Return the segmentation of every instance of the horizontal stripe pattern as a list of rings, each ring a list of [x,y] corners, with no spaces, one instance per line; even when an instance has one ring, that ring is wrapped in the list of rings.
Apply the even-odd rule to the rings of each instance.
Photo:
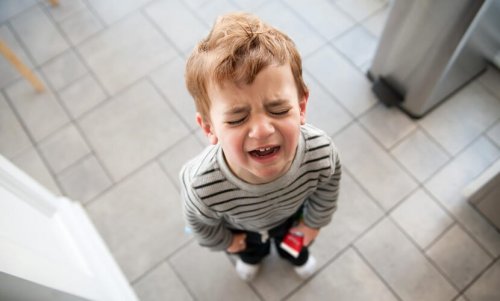
[[[341,174],[341,167],[336,150],[330,138],[323,132],[310,125],[306,125],[301,128],[304,143],[303,156],[296,156],[302,159],[295,169],[289,171],[293,176],[290,182],[270,191],[259,191],[259,185],[253,185],[251,191],[237,185],[238,181],[233,181],[234,175],[224,173],[220,165],[226,162],[219,162],[217,154],[220,150],[218,145],[209,147],[183,167],[180,176],[185,217],[187,222],[201,245],[216,250],[223,250],[230,244],[232,236],[228,228],[258,232],[265,231],[282,223],[304,205],[304,222],[311,227],[319,228],[329,223],[336,208]]]

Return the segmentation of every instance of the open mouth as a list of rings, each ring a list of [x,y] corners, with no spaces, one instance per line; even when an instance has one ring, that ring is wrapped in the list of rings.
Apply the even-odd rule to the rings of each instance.
[[[260,148],[253,150],[249,152],[251,156],[257,157],[260,158],[270,156],[278,152],[280,148],[280,146],[273,146],[275,147],[270,147]]]

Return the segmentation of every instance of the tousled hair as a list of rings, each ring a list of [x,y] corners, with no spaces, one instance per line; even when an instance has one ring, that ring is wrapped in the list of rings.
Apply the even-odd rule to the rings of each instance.
[[[187,61],[185,77],[187,87],[195,102],[196,108],[205,122],[209,119],[210,101],[208,94],[209,85],[223,86],[224,82],[229,81],[239,86],[252,83],[260,71],[269,66],[281,66],[289,63],[297,89],[299,100],[309,92],[303,80],[302,73],[302,64],[300,55],[293,42],[287,35],[263,22],[256,16],[246,13],[231,13],[218,18],[208,36],[198,43]]]

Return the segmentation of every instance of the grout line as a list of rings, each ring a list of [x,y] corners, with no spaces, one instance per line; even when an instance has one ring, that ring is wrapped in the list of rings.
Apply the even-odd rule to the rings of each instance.
[[[178,249],[174,251],[169,255],[163,258],[155,264],[133,280],[129,282],[132,287],[137,284],[145,278],[151,273],[158,268],[163,264],[168,265],[171,270],[172,270],[176,277],[181,283],[193,300],[197,300],[194,294],[183,278],[172,264],[170,261],[170,259],[173,255],[189,245],[195,238],[191,238],[185,243],[181,245]]]
[[[344,247],[339,250],[338,253],[328,260],[325,263],[313,276],[314,277],[309,278],[306,282],[312,281],[312,278],[316,277],[325,269],[331,264],[335,261],[351,248],[355,249],[355,243],[380,223],[387,217],[384,213],[383,209],[376,201],[372,200],[371,196],[367,195],[368,199],[373,202],[375,206],[378,206],[381,210],[381,215],[377,218],[374,221],[371,225],[369,225],[362,231],[358,234]],[[308,283],[304,283],[287,295],[286,298],[289,298],[302,287]],[[360,187],[361,191],[364,189]]]
[[[403,235],[416,249],[431,266],[454,288],[457,293],[461,290],[457,287],[455,283],[449,277],[441,268],[426,252],[427,251],[422,251],[422,250],[418,244],[414,240],[390,215],[389,218],[391,221],[396,227]],[[448,232],[454,225],[453,224],[451,228],[450,226],[447,230],[442,233],[441,238],[445,236]]]
[[[142,164],[138,166],[132,170],[128,173],[117,180],[111,178],[113,185],[102,191],[95,196],[91,199],[86,202],[85,207],[96,201],[98,198],[110,191],[117,186],[131,178],[137,173],[143,169],[155,164],[159,165],[161,170],[163,171],[160,161],[161,157],[162,157],[179,143],[183,140],[187,138],[191,133],[185,136],[180,138],[173,143],[163,151],[159,153],[155,156],[147,160]],[[166,176],[166,177],[172,184],[178,191],[179,187],[177,185],[170,177]]]
[[[192,299],[196,301],[197,300],[196,296],[189,286],[188,287],[187,283],[179,273],[177,270],[167,258],[165,261],[167,263],[174,273],[179,281],[181,282],[183,286],[191,297],[192,297]]]
[[[186,121],[184,116],[177,109],[175,105],[171,103],[169,99],[157,85],[154,80],[152,80],[150,76],[149,77],[148,75],[147,80],[151,85],[156,92],[160,95],[163,100],[175,115],[181,122],[189,132],[193,129],[192,125]],[[194,119],[194,114],[197,112],[192,112],[193,114],[193,121]]]
[[[61,100],[60,95],[57,91],[47,79],[47,76],[41,72],[40,76],[45,79],[45,81],[50,91],[46,91],[48,93],[52,92],[53,95],[58,104],[61,106],[71,124],[75,127],[87,146],[91,149],[95,156],[95,158],[107,177],[108,177],[113,185],[116,181],[107,167],[102,160],[97,152],[95,152],[95,148],[81,127],[79,123],[72,115],[70,111],[67,107],[65,102]],[[94,75],[92,69],[87,65],[85,61],[80,54],[72,44],[68,42],[69,49],[73,51],[80,62],[85,67],[89,75]],[[54,23],[54,27],[66,42],[69,40],[66,34],[61,29],[57,23],[53,18],[51,14],[48,14],[48,18]],[[100,104],[106,103],[109,98],[100,102]],[[106,96],[109,95],[106,90],[103,89]],[[59,131],[65,127],[62,127],[56,130]],[[100,86],[100,81],[96,81]],[[81,203],[85,203],[83,199]],[[60,188],[63,186],[59,184]],[[100,106],[98,104],[96,107]]]
[[[147,269],[133,280],[128,282],[133,285],[137,284],[139,282],[143,279],[154,270],[159,267],[162,263],[167,262],[174,256],[183,249],[185,248],[194,241],[194,237],[191,237],[185,242],[171,252],[167,255],[158,260],[157,263],[153,264]]]
[[[399,295],[385,279],[378,271],[367,259],[361,251],[353,244],[352,248],[354,252],[358,255],[361,260],[378,278],[393,295],[396,298],[401,301],[404,300]]]
[[[320,37],[327,43],[339,37],[352,29],[357,26],[357,22],[351,16],[342,10],[338,9],[338,8],[333,2],[329,4],[342,15],[346,17],[352,24],[346,28],[341,32],[337,33],[334,37],[330,38],[325,36],[320,32],[316,28],[313,24],[309,22],[307,18],[303,15],[292,5],[283,0],[277,0],[280,2],[286,7],[290,9],[293,14],[300,20],[307,25],[310,30],[315,33]]]
[[[360,188],[363,192],[367,194],[368,198],[378,206],[382,211],[384,213],[381,219],[373,225],[369,227],[350,244],[341,252],[328,261],[317,273],[313,278],[317,276],[320,272],[330,264],[340,257],[340,255],[347,251],[348,248],[353,247],[354,251],[361,254],[359,250],[352,244],[374,228],[377,224],[389,216],[390,218],[390,213],[401,204],[411,195],[417,190],[413,190],[410,194],[406,196],[400,201],[390,209],[386,211],[371,194],[366,189],[352,174],[353,173],[348,172],[351,176],[353,180]],[[456,224],[459,226],[461,226],[460,222],[456,220],[454,215],[449,212],[439,200],[426,189],[424,183],[428,182],[432,178],[440,171],[454,161],[456,157],[470,146],[474,142],[472,142],[454,156],[450,154],[448,161],[440,168],[426,179],[421,182],[417,180],[418,185],[417,189],[422,188],[431,198],[439,206],[443,208],[447,214],[449,214],[452,219],[455,223],[452,223],[446,230],[442,232],[440,236],[426,248],[427,249],[429,248],[441,238]],[[332,100],[336,102],[339,106],[345,110],[348,115],[353,117],[351,121],[344,126],[338,130],[331,136],[337,136],[342,133],[346,129],[352,125],[360,119],[363,116],[367,114],[376,106],[372,106],[365,111],[358,115],[357,117],[344,107],[344,105],[340,102],[318,81],[312,76],[311,78],[317,82],[317,83],[324,91],[328,96],[332,96]],[[149,160],[143,165],[133,171],[125,177],[118,182],[118,183],[131,176],[144,167],[150,163],[156,160],[156,162],[167,176],[171,182],[172,180],[169,175],[165,171],[161,163],[157,160],[175,146],[175,144],[173,144],[153,159]],[[40,153],[38,149],[38,143],[33,143],[34,140],[29,131],[23,120],[15,109],[11,108],[24,130],[28,136],[33,145],[32,146],[38,153],[39,156],[44,160],[44,157]],[[169,261],[170,257],[179,252],[189,244],[193,240],[191,239],[185,244],[181,247],[176,250],[164,260],[170,265],[178,277],[184,285],[188,291],[193,297],[195,300],[194,294],[190,291],[188,285],[187,287],[182,278],[178,274]],[[121,90],[116,93],[119,94],[128,89],[139,81],[144,80],[148,81],[153,84],[155,89],[159,90],[152,80],[150,76],[151,71],[142,78]],[[59,92],[55,91],[54,96],[60,103],[71,121],[76,125],[79,118],[73,118],[71,114],[69,114],[65,106],[61,102],[58,96]],[[69,49],[74,47],[74,51],[87,68],[88,72],[92,72],[92,69],[87,67],[85,59],[83,61],[81,54],[77,51],[77,47],[71,43],[68,44],[74,46]],[[417,122],[417,127],[423,131],[423,133],[431,138],[431,141],[435,142],[438,146],[444,150],[444,147],[436,141],[435,141],[433,137],[429,135],[426,130],[422,129],[420,125]],[[341,52],[337,50],[334,46],[330,44],[331,41],[321,46],[310,54],[310,55],[315,53],[324,47],[332,47],[342,56]],[[493,263],[489,266],[472,281],[469,286],[472,286],[481,275],[486,272],[488,268],[492,266],[498,259],[493,260]],[[312,278],[309,279],[309,280],[302,284],[297,288],[285,297],[288,298],[290,297],[298,290],[309,282]],[[22,48],[26,49],[26,47],[22,41],[18,37],[14,30],[11,29],[16,39],[20,44]],[[94,107],[91,111],[97,110],[96,107],[100,107],[106,103],[113,98],[109,97],[101,102],[98,106]],[[164,99],[171,108],[172,105],[166,96],[159,92]],[[147,4],[140,8],[138,8],[134,11],[141,11],[144,15],[144,6],[153,2],[154,1],[147,2]],[[176,110],[172,111],[178,116],[180,116],[181,121],[186,124],[184,119]],[[95,74],[91,73],[91,74],[99,85],[103,85],[97,78]],[[104,28],[99,31],[94,35],[96,35],[110,27],[105,24]],[[12,101],[7,97],[6,97],[7,103],[13,108]],[[190,134],[194,134],[196,130],[191,129],[190,125],[188,127]],[[90,147],[91,146],[86,138],[85,139],[87,144],[94,154],[94,148]],[[474,236],[464,229],[464,230],[470,237],[476,241]],[[371,136],[370,132],[368,131],[361,125],[361,127],[367,134]],[[289,4],[283,4],[288,7],[296,14],[298,13],[292,8],[290,8]],[[49,171],[50,173],[51,169],[50,166],[44,161],[44,163]],[[34,62],[33,57],[32,59],[29,50],[26,53],[32,60]],[[98,14],[94,14],[97,19],[103,22],[100,18]],[[484,135],[490,142],[491,138],[483,132]],[[7,24],[9,27],[11,18],[3,24]],[[390,154],[390,151],[385,149],[385,147],[383,147],[384,152]],[[401,230],[405,236],[409,236],[408,235],[405,230]],[[143,277],[148,274],[152,269],[140,276]],[[400,228],[399,224],[393,220],[394,225],[395,223],[398,228]],[[410,134],[406,135],[399,143],[408,137]],[[113,183],[111,188],[116,187],[117,183]],[[103,88],[105,94],[109,95],[109,93]],[[401,162],[396,158],[395,160],[397,164]],[[424,251],[419,251],[425,256],[425,248]],[[411,177],[413,175],[405,169],[402,169],[408,172]],[[116,23],[122,19],[119,20],[112,23],[111,26]],[[103,163],[99,163],[103,169],[104,167]],[[372,137],[375,141],[380,143],[377,139]],[[255,291],[256,290],[253,286],[249,286]],[[188,7],[188,10],[193,11],[193,9]],[[164,36],[163,32],[160,29],[160,33]],[[259,297],[263,300],[263,298],[256,292]],[[195,13],[194,15],[198,18],[200,17]],[[323,36],[315,30],[322,38]],[[367,260],[364,257],[361,258],[365,261]],[[172,43],[168,38],[167,42]],[[96,153],[96,158],[99,162],[99,160]],[[500,147],[494,143],[498,149]],[[478,243],[478,245],[482,247],[482,244]],[[47,138],[48,137],[44,137],[41,141]],[[127,18],[127,15],[121,19]],[[51,14],[48,18],[52,18]],[[149,17],[145,17],[150,21]],[[303,21],[307,24],[311,25],[307,22]],[[59,28],[57,24],[55,28]],[[383,278],[379,277],[383,282]],[[65,35],[62,37],[66,37],[66,40],[68,40]],[[392,293],[392,289],[388,286],[391,291]],[[348,58],[347,60],[349,63],[350,61]],[[66,123],[63,127],[68,125]],[[412,239],[409,240],[414,243]],[[174,49],[178,50],[175,46]],[[80,128],[77,129],[81,132]],[[56,132],[49,134],[52,135]],[[184,139],[188,136],[181,138]],[[266,4],[262,4],[261,7]],[[24,12],[29,9],[25,9]],[[361,24],[361,20],[358,24]],[[168,64],[170,61],[164,64]],[[481,138],[481,135],[477,136]],[[475,142],[478,139],[474,139]],[[86,155],[90,157],[90,154]],[[419,247],[418,250],[422,250]],[[371,265],[367,265],[371,268]],[[357,69],[361,69],[359,68],[356,66]],[[184,3],[185,7],[187,5]],[[31,9],[34,5],[30,7]],[[366,19],[370,17],[369,15]],[[84,1],[87,3],[87,0]],[[42,63],[46,64],[47,62]],[[413,131],[412,132],[416,131],[416,129]],[[448,152],[444,151],[448,154]],[[457,296],[455,299],[459,297]],[[154,22],[151,23],[155,24]],[[183,57],[184,55],[180,56]],[[40,69],[41,74],[42,73]],[[304,71],[307,72],[307,70]],[[6,94],[6,92],[3,93]],[[489,252],[486,253],[489,254]]]
[[[348,174],[357,186],[359,186],[360,190],[379,208],[381,212],[385,215],[387,214],[387,209],[385,209],[383,205],[379,202],[377,198],[375,198],[369,190],[363,185],[362,185],[360,181],[355,177],[353,172],[349,171],[349,168],[345,166],[342,166],[342,172]]]
[[[27,6],[20,11],[10,16],[2,22],[0,22],[0,26],[3,26],[9,23],[10,23],[10,21],[17,18],[24,13],[25,13],[29,10],[34,8],[35,6],[39,5],[39,2],[37,1]]]
[[[465,294],[470,288],[476,284],[481,277],[491,269],[492,269],[495,264],[500,261],[500,257],[499,257],[495,259],[494,259],[475,277],[461,290],[460,291],[460,295],[464,297],[465,299]],[[467,300],[469,299],[467,298],[466,298]]]
[[[478,246],[490,256],[490,259],[495,257],[488,252],[482,245],[479,241],[476,240],[475,236],[470,233],[465,228],[457,219],[446,210],[444,212],[449,215],[453,221],[443,232],[434,239],[432,243],[427,246],[423,249],[419,246],[400,224],[391,216],[391,212],[393,211],[417,190],[414,190],[407,196],[401,200],[398,204],[394,206],[386,212],[384,208],[382,208],[384,213],[382,218],[375,224],[367,228],[367,230],[361,235],[356,238],[352,243],[353,245],[357,241],[368,232],[378,225],[381,221],[387,218],[392,222],[415,247],[416,249],[436,270],[442,276],[448,281],[450,285],[455,288],[458,293],[460,290],[449,278],[432,259],[427,255],[426,251],[430,249],[434,243],[438,242],[443,237],[447,234],[449,230],[456,225],[462,228],[467,235],[476,242]],[[347,172],[361,188],[363,190],[365,190],[363,186],[352,176],[350,172]],[[431,196],[433,194],[427,193]],[[438,201],[437,203],[442,206]]]
[[[93,15],[103,28],[102,29],[104,30],[108,28],[109,26],[104,21],[101,17],[98,12],[94,7],[93,5],[89,3],[89,0],[82,0],[86,7],[92,15]]]
[[[500,144],[499,144],[487,133],[498,125],[500,125],[500,117],[499,117],[488,127],[482,132],[482,135],[485,135],[483,136],[500,150]],[[500,141],[498,142],[500,143]]]
[[[11,23],[10,18],[5,24],[6,28],[9,29],[12,34],[14,38],[18,43],[20,47],[24,52],[32,64],[33,68],[32,66],[33,71],[37,70],[40,64],[36,61],[30,50],[15,29],[14,25],[12,24]],[[17,82],[17,80],[13,80],[11,85],[15,82]],[[30,9],[34,9],[35,6],[34,6]],[[24,80],[24,77],[19,77]],[[36,4],[37,7],[40,4]]]
[[[317,85],[323,90],[325,94],[331,98],[331,100],[335,101],[338,106],[343,109],[348,116],[351,117],[351,121],[355,121],[357,120],[357,116],[346,107],[344,103],[343,103],[326,88],[313,74],[313,72],[310,72],[307,68],[303,68],[303,72],[307,73],[312,80],[314,80]],[[328,46],[326,45],[318,49],[318,51],[323,48]]]
[[[180,57],[184,58],[185,56],[184,52],[180,49],[178,45],[174,43],[174,42],[162,29],[151,17],[145,10],[145,6],[139,9],[140,13],[160,35],[175,51]],[[156,2],[158,1],[156,0],[152,0]]]
[[[38,147],[38,143],[31,133],[28,127],[20,114],[7,93],[6,94],[5,90],[3,94],[6,100],[7,104],[10,108],[29,140],[32,145],[27,149],[13,157],[12,160],[21,155],[25,152],[32,148],[39,157],[47,172],[54,182],[54,183],[59,191],[51,191],[54,195],[58,195],[63,193],[62,185],[58,180],[49,163],[43,154]],[[68,123],[64,123],[63,127],[68,125]],[[41,182],[37,179],[36,180],[37,182]],[[31,174],[30,177],[34,178]]]

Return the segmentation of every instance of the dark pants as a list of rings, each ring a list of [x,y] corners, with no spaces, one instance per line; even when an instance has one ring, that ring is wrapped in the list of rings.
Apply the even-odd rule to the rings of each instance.
[[[234,233],[246,233],[246,248],[244,251],[236,253],[240,257],[243,262],[250,264],[259,264],[270,252],[270,239],[268,239],[263,243],[261,234],[254,232],[238,230],[233,230]],[[287,260],[295,266],[300,266],[306,263],[309,256],[308,248],[304,246],[297,258],[294,257],[284,250],[280,248],[280,244],[289,230],[299,218],[302,210],[298,212],[283,223],[276,227],[268,231],[270,237],[275,243],[279,256]]]

